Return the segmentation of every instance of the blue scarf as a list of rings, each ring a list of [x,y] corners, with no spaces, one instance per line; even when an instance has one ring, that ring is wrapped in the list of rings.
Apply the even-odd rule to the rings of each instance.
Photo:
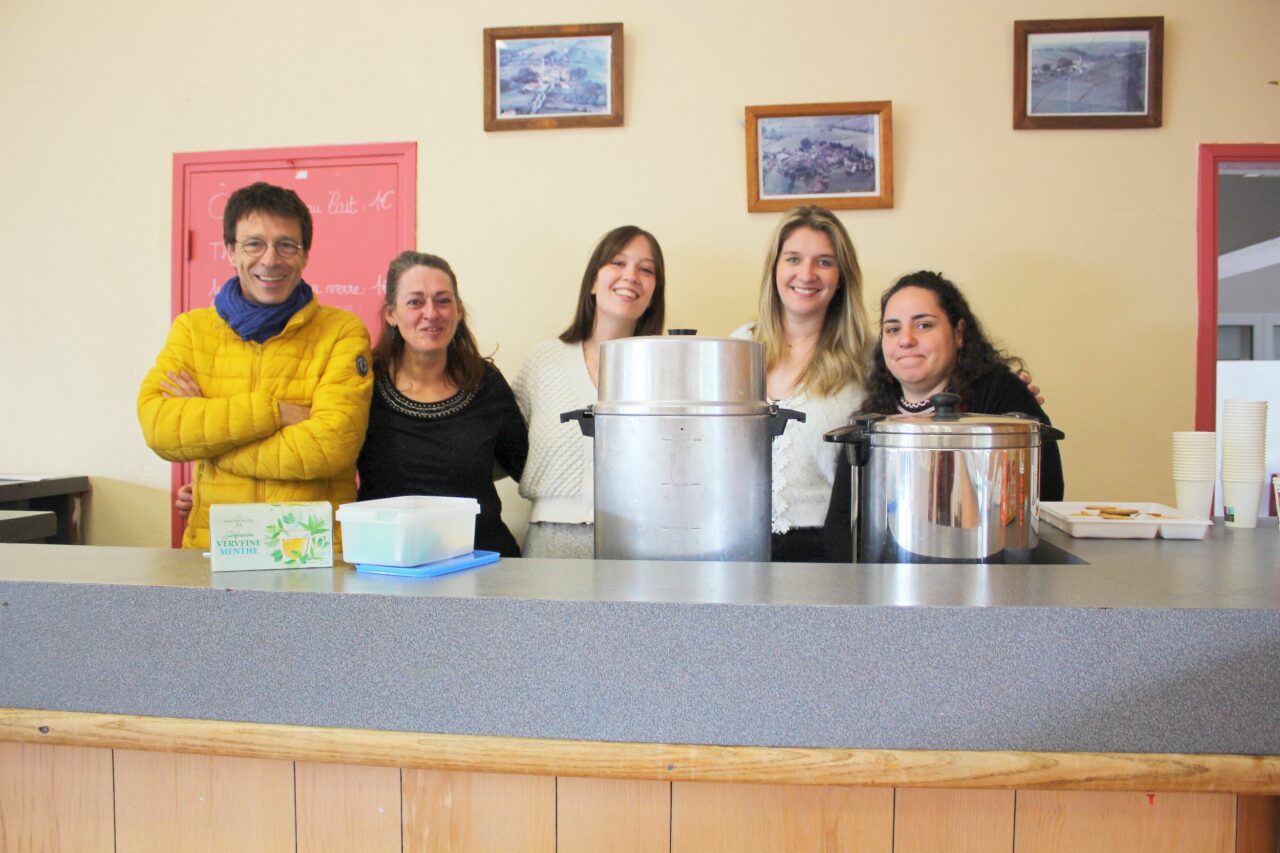
[[[218,314],[242,340],[262,343],[280,333],[293,316],[313,299],[313,291],[305,281],[300,281],[288,299],[277,305],[262,305],[248,301],[243,295],[239,279],[236,275],[225,283],[215,297],[214,306]]]

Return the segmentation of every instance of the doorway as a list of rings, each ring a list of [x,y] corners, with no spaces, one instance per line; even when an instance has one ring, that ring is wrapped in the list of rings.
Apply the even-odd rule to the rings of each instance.
[[[321,302],[348,310],[360,317],[376,340],[388,261],[401,251],[415,247],[417,226],[416,142],[174,154],[171,304],[173,316],[192,309],[210,306],[221,285],[234,273],[228,261],[222,230],[223,210],[231,191],[256,181],[265,181],[294,190],[307,205],[314,221],[315,246],[308,259],[307,278]],[[191,477],[191,463],[175,463],[171,474],[171,499]],[[185,523],[174,508],[171,512],[172,547],[180,547]]]
[[[1261,516],[1274,513],[1270,477],[1280,472],[1280,145],[1202,145],[1199,150],[1197,223],[1199,315],[1197,353],[1196,430],[1215,431],[1224,399],[1267,400],[1269,412],[1265,475],[1267,487],[1260,509]],[[1215,500],[1215,513],[1222,513],[1220,493]]]

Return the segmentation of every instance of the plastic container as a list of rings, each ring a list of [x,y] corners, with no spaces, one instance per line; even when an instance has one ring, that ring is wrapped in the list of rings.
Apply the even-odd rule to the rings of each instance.
[[[474,549],[475,519],[479,512],[479,503],[475,499],[431,496],[404,496],[344,504],[337,509],[336,518],[342,526],[343,559],[349,563],[394,566],[416,566],[469,553]]]

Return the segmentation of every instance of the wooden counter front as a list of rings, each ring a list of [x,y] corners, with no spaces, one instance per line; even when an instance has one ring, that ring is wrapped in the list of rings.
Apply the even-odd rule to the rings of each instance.
[[[199,555],[147,550],[0,545],[0,850],[886,850],[1229,850],[1276,853],[1280,758],[1276,680],[1280,658],[1280,545],[1273,527],[1204,543],[1102,543],[1078,549],[1090,564],[1052,567],[826,567],[514,561],[435,584],[365,579],[347,569],[210,576]],[[1226,751],[1151,748],[1179,744],[1226,744]],[[936,706],[940,678],[953,704]],[[669,732],[688,732],[693,742],[669,743]]]
[[[1280,807],[1280,791],[1280,757],[1264,757],[786,749],[571,742],[314,728],[0,708],[0,839],[3,849],[126,850],[343,850],[886,850],[1116,850],[1275,851]]]

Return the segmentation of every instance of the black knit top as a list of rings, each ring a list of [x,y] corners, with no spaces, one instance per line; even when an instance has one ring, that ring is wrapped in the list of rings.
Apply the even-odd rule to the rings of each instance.
[[[482,383],[475,392],[461,392],[440,402],[419,403],[398,392],[390,375],[376,373],[367,434],[357,464],[360,479],[359,500],[367,500],[408,495],[471,497],[480,502],[475,539],[475,549],[496,551],[505,556],[519,557],[517,542],[500,518],[501,502],[494,485],[495,465],[518,481],[522,474],[528,452],[527,428],[508,383],[495,366],[487,365]]]

